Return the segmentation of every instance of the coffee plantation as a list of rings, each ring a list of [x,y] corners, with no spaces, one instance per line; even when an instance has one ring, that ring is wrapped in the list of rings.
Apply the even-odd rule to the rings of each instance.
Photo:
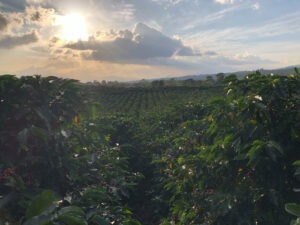
[[[300,170],[300,74],[296,68],[294,73],[287,76],[270,74],[265,76],[257,72],[238,79],[236,75],[228,75],[225,79],[195,84],[192,80],[181,85],[167,85],[163,82],[154,82],[148,86],[85,84],[75,80],[54,77],[30,76],[18,77],[11,75],[0,75],[0,224],[11,225],[214,225],[267,225],[300,224],[299,186]]]

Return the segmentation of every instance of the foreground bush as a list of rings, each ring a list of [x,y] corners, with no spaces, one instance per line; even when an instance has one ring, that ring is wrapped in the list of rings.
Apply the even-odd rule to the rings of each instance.
[[[163,155],[165,182],[165,188],[172,193],[170,217],[163,224],[276,224],[289,224],[290,216],[284,211],[284,204],[298,198],[293,190],[296,186],[297,182],[294,176],[295,168],[292,164],[299,156],[300,132],[300,74],[288,76],[262,75],[258,73],[249,75],[244,80],[239,80],[233,75],[226,78],[227,84],[227,96],[223,98],[216,98],[209,104],[202,107],[204,117],[200,120],[191,119],[180,124],[169,141],[173,143]]]

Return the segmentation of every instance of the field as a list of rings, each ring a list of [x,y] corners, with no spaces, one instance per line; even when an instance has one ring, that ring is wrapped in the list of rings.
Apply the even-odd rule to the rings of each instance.
[[[117,112],[132,115],[138,117],[147,114],[156,113],[160,114],[174,107],[186,104],[206,102],[210,98],[223,94],[223,87],[218,86],[210,87],[183,87],[185,86],[178,87],[174,87],[147,88],[135,87],[124,88],[110,87],[101,87],[96,88],[93,91],[101,112],[106,114],[115,113]]]
[[[77,81],[53,77],[30,76],[18,78],[10,75],[0,76],[0,224],[27,225],[193,225],[259,224],[264,225],[299,224],[300,211],[298,201],[299,172],[300,118],[300,74],[296,68],[294,74],[287,76],[274,75],[250,74],[241,80],[234,75],[227,76],[224,80],[188,85],[133,86],[127,85],[82,84]]]

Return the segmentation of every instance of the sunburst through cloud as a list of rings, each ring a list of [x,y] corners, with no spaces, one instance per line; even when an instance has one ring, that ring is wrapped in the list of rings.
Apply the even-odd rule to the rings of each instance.
[[[58,33],[57,35],[67,41],[70,42],[70,41],[75,42],[81,40],[87,40],[88,38],[88,34],[86,21],[84,17],[82,15],[73,13],[75,14],[64,15],[66,16],[61,16],[57,18],[56,25],[60,26],[61,28],[59,35]]]

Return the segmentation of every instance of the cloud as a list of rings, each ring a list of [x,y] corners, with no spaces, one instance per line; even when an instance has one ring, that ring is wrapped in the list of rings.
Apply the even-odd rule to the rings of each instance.
[[[203,31],[197,32],[190,36],[185,39],[186,41],[194,46],[204,46],[209,49],[216,50],[218,53],[223,52],[235,54],[242,49],[251,51],[251,49],[256,49],[256,55],[259,52],[266,52],[266,49],[271,49],[268,47],[275,43],[281,43],[280,49],[284,48],[283,39],[285,37],[289,37],[290,41],[297,42],[298,40],[297,38],[300,31],[300,26],[297,24],[300,19],[300,13],[290,13],[289,15],[279,16],[273,19],[262,22],[262,23],[249,26],[242,26],[230,27],[223,29],[211,29]],[[258,47],[258,45],[265,47]]]
[[[240,64],[255,64],[272,63],[279,63],[272,60],[264,59],[256,55],[251,54],[246,51],[244,53],[240,54],[236,54],[233,59],[238,60],[236,61]]]
[[[187,0],[152,0],[152,2],[154,2],[158,4],[165,4],[176,5],[185,1]]]
[[[26,0],[26,3],[31,4],[41,4],[49,1],[47,0]]]
[[[213,51],[206,51],[204,54],[204,55],[209,56],[216,56],[219,54],[217,52]]]
[[[134,18],[135,12],[136,10],[134,5],[132,4],[123,4],[121,9],[115,11],[112,15],[114,19],[119,19],[123,20],[128,21],[132,20]]]
[[[16,36],[10,35],[6,35],[2,38],[0,40],[0,48],[5,49],[10,49],[18,46],[25,45],[36,42],[38,41],[38,37],[36,33],[37,32],[31,31],[33,32]]]
[[[52,8],[45,8],[38,6],[27,6],[25,9],[24,16],[26,20],[27,24],[33,24],[41,26],[47,26],[51,25],[54,21],[55,10]]]
[[[14,28],[15,31],[19,29],[23,26],[24,22],[22,13],[9,13],[3,12],[5,13],[0,13],[0,32],[3,33],[11,33]]]
[[[216,12],[211,13],[203,17],[197,19],[197,18],[190,22],[188,22],[190,23],[182,28],[185,29],[183,30],[192,32],[192,34],[197,30],[203,26],[207,26],[209,24],[215,23],[222,20],[225,20],[225,17],[231,15],[238,14],[236,13],[248,7],[247,5],[243,4],[236,4],[238,5],[233,5],[231,6]]]
[[[253,3],[252,8],[254,10],[259,10],[260,8],[260,4],[258,2],[254,4]]]
[[[0,14],[0,32],[5,31],[8,25],[8,21],[4,15]]]
[[[215,2],[222,4],[232,4],[236,1],[234,0],[215,0]]]
[[[33,29],[38,31],[43,28],[51,27],[54,21],[56,12],[53,8],[43,8],[39,6],[25,6],[24,11],[16,12],[9,12],[7,11],[0,13],[0,33],[4,33],[8,35],[15,36],[18,34],[22,34],[28,32]]]
[[[174,55],[183,56],[200,56],[191,48],[183,45],[183,44],[180,40],[171,38],[166,36],[160,32],[142,23],[138,23],[132,32],[128,30],[120,31],[113,40],[107,41],[96,40],[95,38],[91,38],[87,41],[79,41],[79,42],[66,45],[65,47],[78,50],[88,50],[90,51],[83,54],[84,58],[101,61],[106,61],[124,63],[136,63],[140,64],[147,63],[147,60],[154,58],[169,58]]]
[[[0,5],[0,9],[2,9],[4,11],[20,11],[24,10],[25,6],[25,1],[23,0],[1,0]]]

